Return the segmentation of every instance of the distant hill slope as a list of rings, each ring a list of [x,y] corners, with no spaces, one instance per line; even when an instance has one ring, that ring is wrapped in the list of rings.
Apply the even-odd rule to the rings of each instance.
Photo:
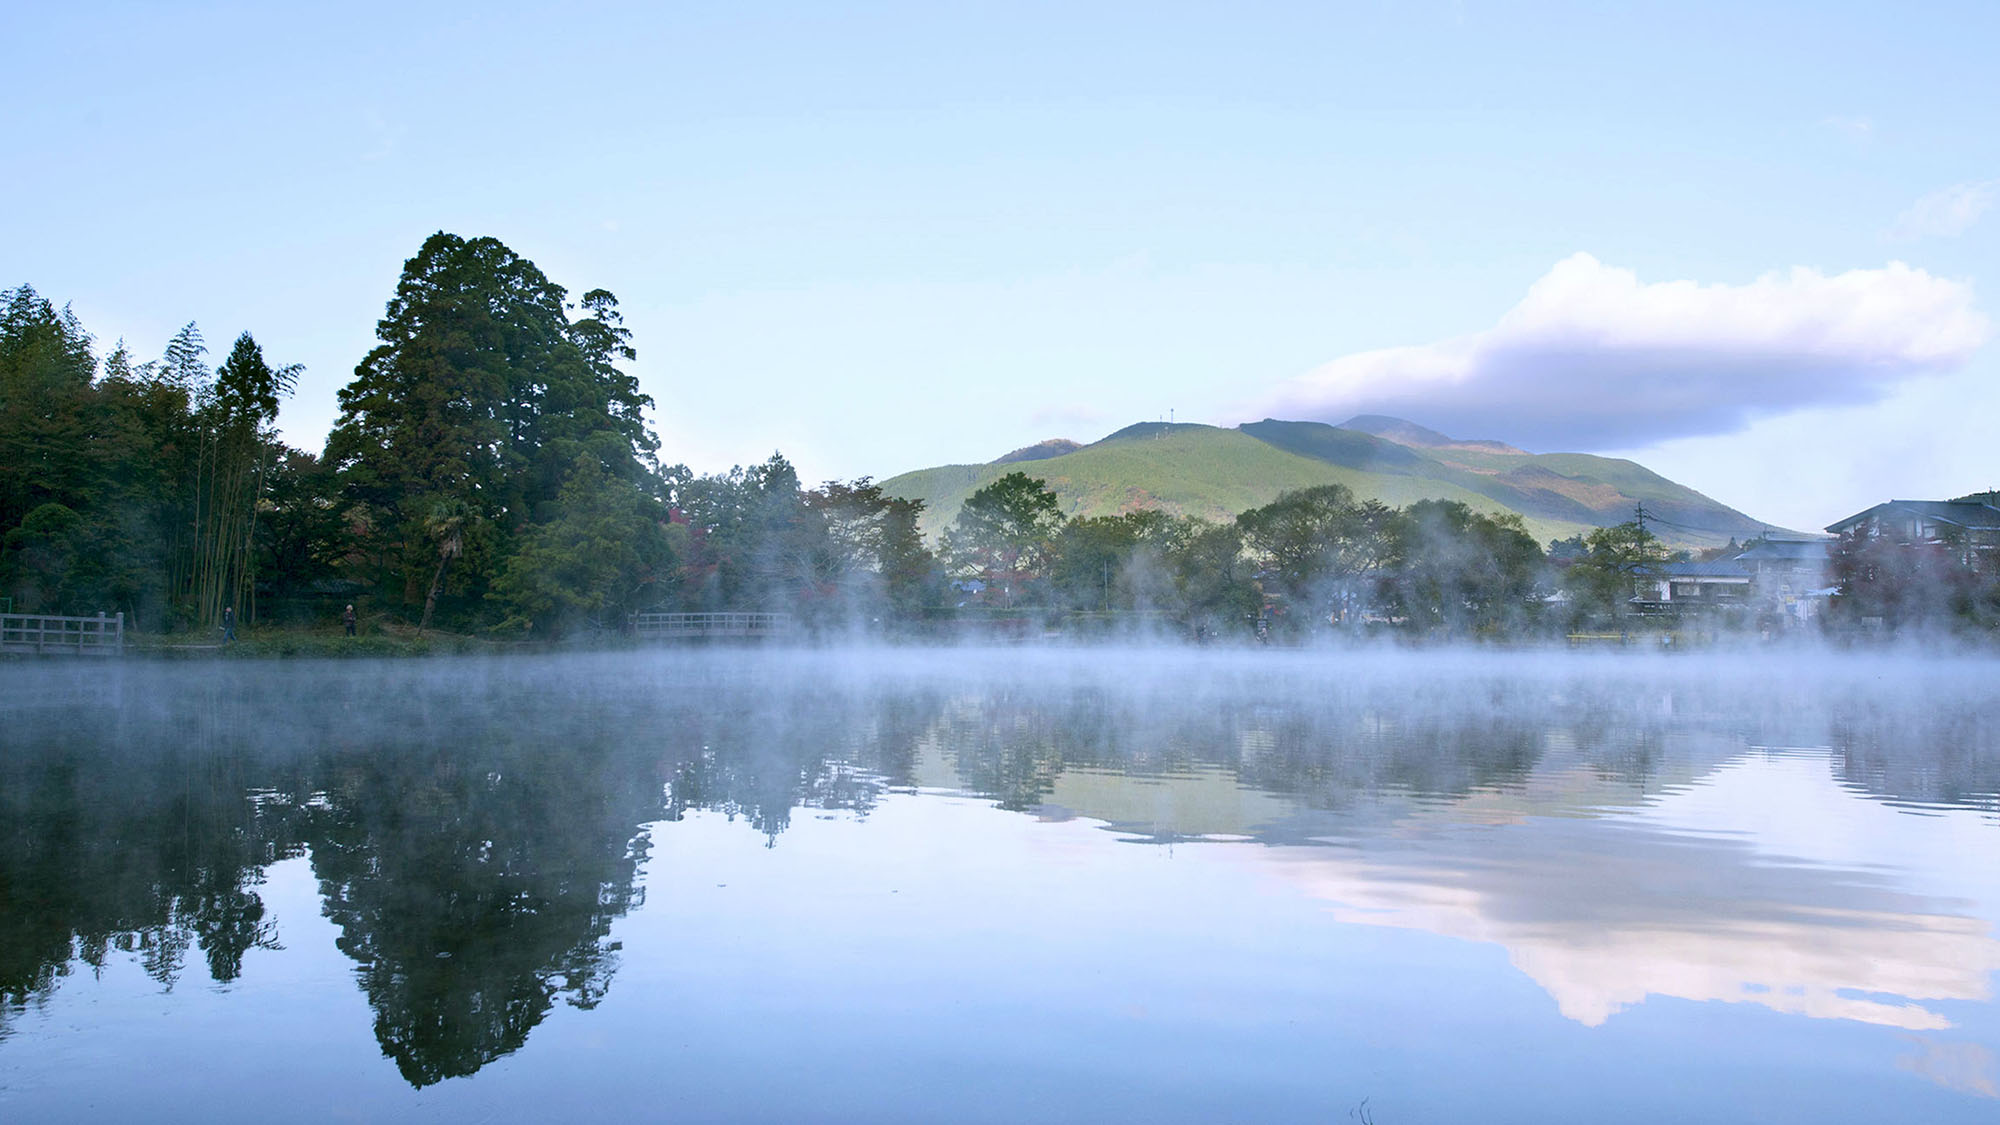
[[[1448,482],[1490,498],[1525,517],[1598,526],[1624,522],[1632,517],[1635,504],[1644,501],[1648,514],[1661,522],[1654,530],[1669,540],[1705,545],[1757,534],[1768,525],[1630,461],[1571,453],[1533,454],[1494,441],[1462,442],[1407,423],[1384,428],[1382,437],[1318,423],[1265,421],[1243,425],[1242,430],[1281,448],[1338,463]],[[1394,419],[1365,418],[1356,422],[1399,422]]]
[[[1066,515],[1099,516],[1154,507],[1220,522],[1270,501],[1283,492],[1328,483],[1344,484],[1358,495],[1398,507],[1426,498],[1456,500],[1489,514],[1517,513],[1541,542],[1628,520],[1637,501],[1663,521],[1654,530],[1671,543],[1701,547],[1755,534],[1766,525],[1630,462],[1579,454],[1529,454],[1498,442],[1463,442],[1397,419],[1367,417],[1354,421],[1367,429],[1268,420],[1232,429],[1193,424],[1141,423],[1069,452],[976,465],[949,465],[902,474],[881,482],[888,494],[926,502],[921,529],[933,538],[953,520],[967,495],[1009,471],[1022,471],[1047,483],[1061,497]]]
[[[1501,442],[1486,440],[1456,439],[1406,420],[1383,415],[1358,415],[1340,424],[1337,429],[1366,433],[1408,446],[1431,448],[1459,448],[1483,450],[1491,452],[1519,454],[1526,452]]]
[[[993,464],[1015,463],[1046,459],[1070,453],[1082,447],[1080,443],[1072,440],[1058,438],[1045,440],[1041,442],[1014,450],[994,460]]]

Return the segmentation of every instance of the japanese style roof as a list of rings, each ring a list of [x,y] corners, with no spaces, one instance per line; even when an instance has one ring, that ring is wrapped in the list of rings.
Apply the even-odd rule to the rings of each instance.
[[[1736,556],[1737,560],[1757,561],[1772,560],[1812,562],[1826,561],[1828,555],[1828,540],[1765,540],[1756,543]]]
[[[1869,520],[1892,511],[1906,513],[1937,522],[1972,530],[2000,530],[2000,508],[1977,499],[1968,498],[1957,500],[1892,500],[1872,507],[1827,527],[1828,532],[1843,533]]]

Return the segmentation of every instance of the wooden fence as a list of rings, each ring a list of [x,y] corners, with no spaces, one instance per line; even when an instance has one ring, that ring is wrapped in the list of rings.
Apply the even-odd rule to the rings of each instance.
[[[0,652],[45,655],[114,656],[123,654],[123,612],[113,616],[82,617],[18,614],[0,614]]]
[[[631,616],[630,623],[635,636],[650,639],[666,639],[722,637],[772,637],[789,635],[793,626],[789,615],[776,613],[727,612],[723,613],[639,613]]]

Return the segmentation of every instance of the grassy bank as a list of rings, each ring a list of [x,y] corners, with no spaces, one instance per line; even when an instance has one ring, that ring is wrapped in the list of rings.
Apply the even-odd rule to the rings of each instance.
[[[166,659],[377,658],[440,655],[487,654],[541,650],[552,646],[534,642],[504,641],[432,630],[420,636],[413,628],[393,625],[373,627],[351,638],[338,629],[263,627],[239,629],[236,641],[225,642],[220,635],[158,634],[128,635],[126,650],[130,656]]]

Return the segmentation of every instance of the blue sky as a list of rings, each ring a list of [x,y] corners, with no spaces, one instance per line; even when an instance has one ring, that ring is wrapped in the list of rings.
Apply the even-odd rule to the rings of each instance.
[[[0,286],[27,282],[147,356],[190,319],[219,351],[242,329],[308,372],[280,422],[292,442],[317,448],[404,261],[433,230],[498,236],[574,292],[604,286],[622,298],[667,458],[709,471],[783,450],[810,480],[984,459],[1051,435],[1088,440],[1137,419],[1241,422],[1274,405],[1337,422],[1350,405],[1389,401],[1412,419],[1530,445],[1625,453],[1759,517],[1814,528],[1891,494],[1935,496],[2000,485],[1991,431],[2000,409],[1991,331],[2000,217],[1985,213],[2000,186],[2000,4],[1492,4],[974,5],[11,5],[0,18],[0,64],[13,93],[0,170]],[[1659,409],[1665,399],[1733,394],[1754,410]],[[1507,389],[1551,369],[1531,418]]]

